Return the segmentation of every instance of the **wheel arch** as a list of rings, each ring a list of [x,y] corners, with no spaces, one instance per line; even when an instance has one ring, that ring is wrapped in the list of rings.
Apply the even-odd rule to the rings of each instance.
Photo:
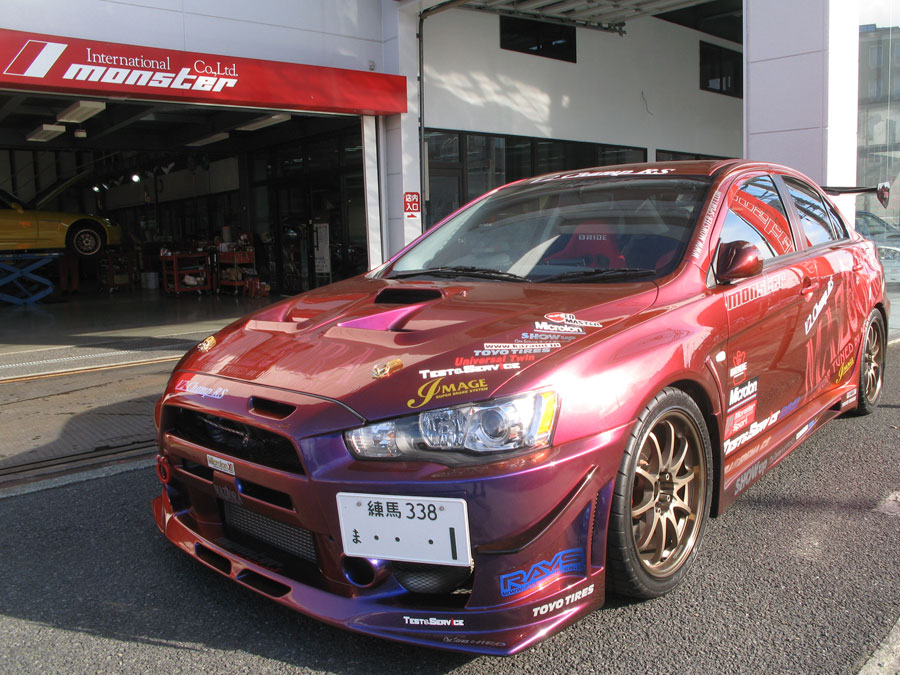
[[[883,302],[876,303],[874,308],[880,312],[884,324],[885,330],[885,336],[887,337],[889,329],[889,325],[888,321],[889,317]]]
[[[703,386],[696,381],[684,379],[673,382],[666,386],[680,389],[695,402],[703,415],[712,448],[713,472],[713,492],[710,503],[710,516],[715,517],[719,515],[720,493],[722,473],[722,463],[721,442],[718,424],[715,415],[712,402]]]

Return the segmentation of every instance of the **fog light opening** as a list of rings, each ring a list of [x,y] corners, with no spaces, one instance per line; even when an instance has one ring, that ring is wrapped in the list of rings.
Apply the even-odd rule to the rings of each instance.
[[[388,574],[387,564],[385,561],[355,557],[344,557],[342,562],[343,572],[346,579],[352,584],[360,588],[369,588],[381,582]]]

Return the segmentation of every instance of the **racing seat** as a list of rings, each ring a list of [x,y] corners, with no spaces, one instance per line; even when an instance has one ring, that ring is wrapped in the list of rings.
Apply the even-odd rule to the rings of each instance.
[[[666,236],[649,234],[624,235],[622,245],[629,266],[656,270],[658,272],[668,268],[672,263],[679,250],[678,242]]]
[[[545,263],[559,265],[566,264],[605,269],[610,268],[625,268],[625,259],[618,247],[615,227],[603,222],[587,222],[578,225],[562,247],[553,251],[543,259]]]

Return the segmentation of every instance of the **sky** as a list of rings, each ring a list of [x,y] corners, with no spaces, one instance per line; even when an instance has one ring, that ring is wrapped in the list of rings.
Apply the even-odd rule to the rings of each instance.
[[[860,0],[859,5],[859,25],[874,24],[879,27],[890,27],[900,25],[900,0]]]

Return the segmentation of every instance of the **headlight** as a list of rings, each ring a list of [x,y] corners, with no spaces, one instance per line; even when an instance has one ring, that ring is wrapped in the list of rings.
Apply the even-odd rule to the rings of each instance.
[[[370,425],[345,432],[345,440],[354,454],[362,458],[419,459],[449,464],[456,464],[495,460],[499,455],[516,454],[549,446],[559,407],[557,393],[550,391],[541,391],[480,403],[440,409]]]

